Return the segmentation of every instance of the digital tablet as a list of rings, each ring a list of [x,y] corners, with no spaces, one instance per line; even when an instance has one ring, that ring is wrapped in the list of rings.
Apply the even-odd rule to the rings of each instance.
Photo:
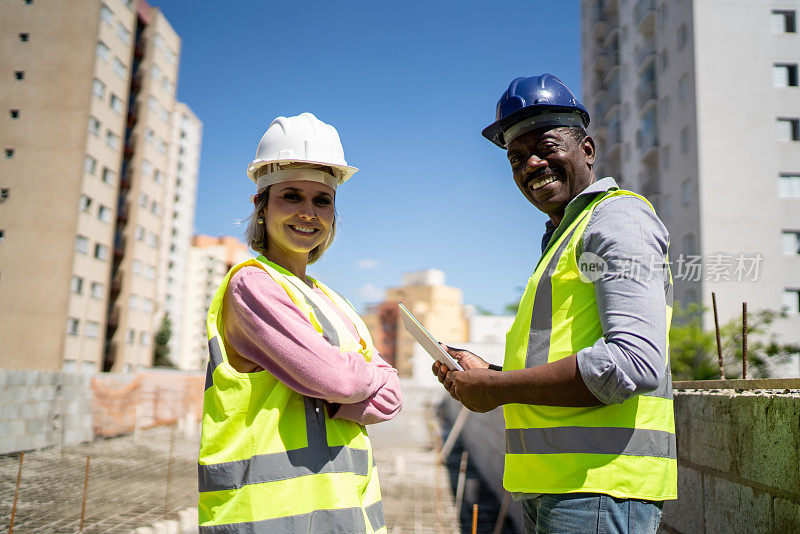
[[[399,302],[398,307],[400,311],[404,327],[426,351],[432,358],[442,363],[449,369],[455,371],[462,371],[464,370],[457,361],[448,354],[403,304]]]

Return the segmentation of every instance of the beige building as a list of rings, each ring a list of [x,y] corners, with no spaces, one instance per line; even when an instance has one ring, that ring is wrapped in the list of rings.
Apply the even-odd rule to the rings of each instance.
[[[4,367],[76,370],[90,372],[101,370],[130,370],[152,363],[153,337],[162,308],[156,281],[161,261],[160,245],[164,238],[172,116],[174,112],[180,40],[160,11],[142,1],[104,0],[77,0],[53,3],[26,1],[1,3],[0,99],[4,116],[0,133],[2,148],[0,227],[4,238],[0,244],[0,336]]]
[[[800,44],[797,28],[800,1],[646,0],[581,0],[584,102],[592,117],[590,131],[598,145],[597,170],[600,176],[613,175],[621,184],[650,198],[671,233],[671,257],[676,299],[682,303],[698,302],[711,309],[711,291],[716,292],[722,320],[740,315],[742,302],[747,301],[749,310],[787,307],[791,316],[776,327],[786,342],[800,342],[800,88],[797,81]],[[775,374],[797,375],[800,370],[796,361]],[[713,319],[706,313],[706,326],[713,329]]]
[[[249,249],[236,238],[227,236],[219,237],[196,235],[193,239],[187,257],[183,303],[178,326],[181,336],[178,342],[181,350],[172,361],[180,368],[188,370],[202,370],[208,359],[208,351],[206,325],[206,317],[211,300],[224,276],[232,266],[252,256]]]
[[[468,324],[462,302],[462,290],[445,285],[445,275],[441,270],[429,269],[423,271],[404,273],[402,286],[387,289],[384,302],[370,308],[364,316],[364,320],[370,331],[376,347],[398,371],[401,377],[410,377],[415,374],[414,363],[415,340],[403,327],[397,312],[391,313],[398,303],[403,303],[435,338],[445,343],[456,343],[466,341],[468,337]]]

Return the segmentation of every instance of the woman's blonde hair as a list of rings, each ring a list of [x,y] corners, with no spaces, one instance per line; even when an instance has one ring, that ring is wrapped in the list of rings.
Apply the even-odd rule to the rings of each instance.
[[[259,224],[257,220],[265,214],[268,203],[269,193],[271,187],[268,187],[257,195],[253,212],[242,222],[247,224],[244,235],[246,242],[253,251],[266,256],[268,238],[265,221]],[[308,264],[312,264],[321,258],[324,253],[331,245],[334,239],[336,232],[338,216],[334,210],[334,219],[327,237],[325,241],[310,251],[308,255]]]

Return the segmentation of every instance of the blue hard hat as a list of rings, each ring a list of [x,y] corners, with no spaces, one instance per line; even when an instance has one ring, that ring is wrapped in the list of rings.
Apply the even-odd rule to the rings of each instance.
[[[496,114],[496,121],[482,131],[482,135],[501,148],[507,148],[507,141],[504,135],[508,128],[528,119],[532,119],[532,124],[536,123],[536,116],[548,116],[550,120],[541,126],[557,124],[552,115],[564,117],[564,125],[582,125],[586,129],[590,120],[588,112],[563,82],[554,75],[546,73],[539,76],[529,77],[518,77],[512,81],[497,103]]]

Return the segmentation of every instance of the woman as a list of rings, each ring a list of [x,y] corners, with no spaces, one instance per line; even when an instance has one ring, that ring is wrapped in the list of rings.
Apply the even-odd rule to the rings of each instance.
[[[297,116],[275,118],[259,144],[255,160],[248,166],[248,175],[258,186],[246,235],[250,247],[261,255],[234,266],[220,285],[211,304],[208,319],[210,361],[207,374],[199,465],[199,503],[200,531],[205,533],[298,532],[385,532],[378,478],[365,425],[392,419],[401,409],[402,399],[396,371],[380,358],[361,319],[345,299],[305,273],[308,264],[318,260],[333,240],[336,224],[335,189],[358,170],[346,163],[337,131],[307,112]]]

